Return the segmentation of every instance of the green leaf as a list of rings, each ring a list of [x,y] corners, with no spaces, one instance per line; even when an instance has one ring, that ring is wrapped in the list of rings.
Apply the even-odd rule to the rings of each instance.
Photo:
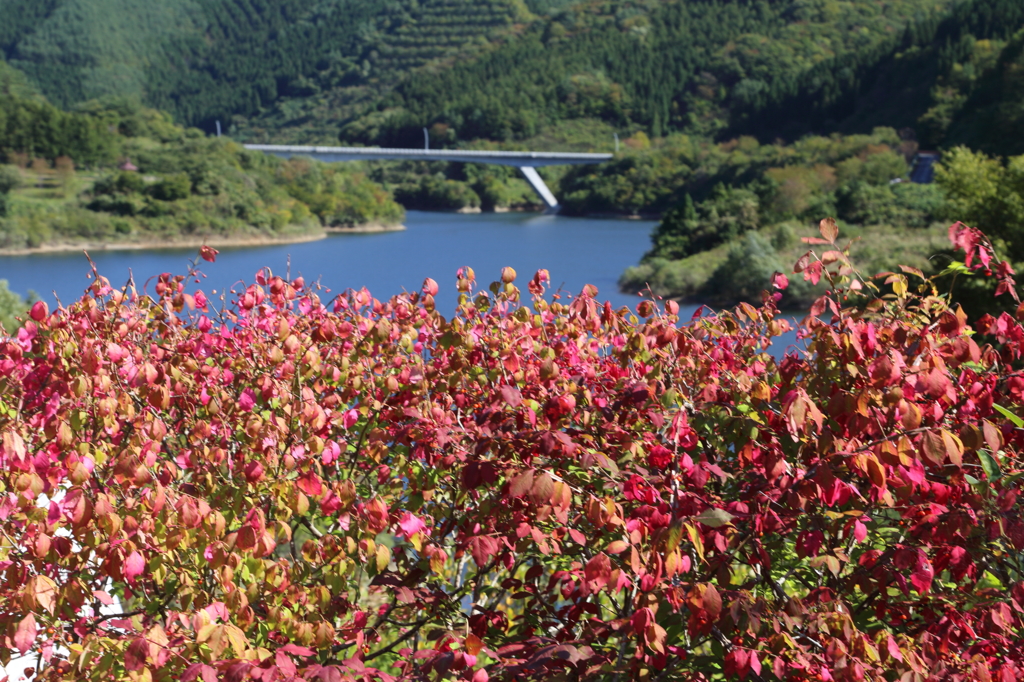
[[[1011,484],[1024,477],[1024,472],[1017,472],[1005,478],[1003,482],[1004,486],[1008,486]]]
[[[991,454],[984,450],[979,450],[978,455],[983,469],[989,481],[996,481],[1002,477],[1002,472],[996,460]]]
[[[992,406],[1018,428],[1024,428],[1024,420],[1003,406],[996,404]]]
[[[939,276],[944,276],[952,274],[961,274],[971,276],[975,273],[969,269],[961,261],[953,261],[948,264],[945,270],[942,271]]]
[[[723,509],[711,508],[692,518],[697,521],[703,524],[713,528],[721,527],[730,523],[734,516]]]

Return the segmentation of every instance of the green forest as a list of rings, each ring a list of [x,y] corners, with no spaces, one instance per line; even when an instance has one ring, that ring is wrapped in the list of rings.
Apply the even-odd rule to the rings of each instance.
[[[830,214],[860,240],[859,259],[881,270],[899,261],[935,268],[943,223],[956,218],[973,220],[1023,263],[1017,160],[1024,148],[1024,0],[821,0],[656,2],[652,0],[351,0],[180,0],[153,5],[134,0],[0,0],[0,48],[11,66],[0,65],[0,132],[8,191],[0,193],[4,246],[14,248],[74,239],[172,239],[229,234],[311,234],[330,226],[400,221],[401,209],[492,210],[537,208],[537,199],[512,168],[421,162],[326,165],[251,156],[230,140],[208,138],[218,120],[233,141],[420,146],[424,127],[434,147],[612,151],[616,134],[623,143],[612,163],[541,171],[569,215],[634,215],[661,218],[644,261],[622,275],[624,288],[717,303],[756,299],[766,271],[790,260],[807,225]],[[921,149],[944,153],[934,185],[908,182],[916,154]],[[816,292],[796,283],[787,293],[794,305]],[[981,187],[991,194],[981,203],[971,198]],[[129,158],[138,171],[114,169]]]
[[[307,141],[419,146],[425,126],[438,147],[485,141],[513,144],[533,141],[573,120],[583,122],[577,142],[602,150],[610,147],[609,130],[629,135],[641,130],[654,139],[675,132],[721,140],[749,134],[763,142],[794,141],[807,134],[868,133],[876,126],[914,127],[925,148],[959,142],[990,151],[1018,124],[1020,39],[1013,36],[1024,24],[1024,5],[1018,0],[887,0],[785,0],[778,2],[595,0],[573,3],[544,0],[315,0],[178,0],[154,4],[135,0],[0,0],[0,52],[54,104],[66,110],[86,101],[124,96],[169,113],[176,122],[213,132],[217,120],[239,140]]]
[[[298,159],[286,161],[246,150],[227,138],[207,137],[201,130],[175,125],[165,113],[126,102],[87,103],[70,112],[61,111],[33,92],[26,80],[0,62],[0,170],[0,249],[20,249],[110,242],[164,245],[205,241],[237,241],[315,237],[328,229],[378,224],[382,226],[398,225],[404,212],[391,195],[356,169]]]

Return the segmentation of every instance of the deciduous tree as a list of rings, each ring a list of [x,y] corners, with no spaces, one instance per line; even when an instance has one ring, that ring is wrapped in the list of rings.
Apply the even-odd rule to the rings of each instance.
[[[673,301],[616,311],[589,286],[573,298],[543,297],[549,277],[541,270],[520,291],[512,269],[481,291],[470,268],[458,271],[459,306],[450,320],[435,309],[436,282],[383,302],[364,290],[332,294],[299,278],[289,281],[264,270],[221,309],[193,284],[196,274],[158,277],[151,297],[98,276],[82,300],[52,312],[37,302],[22,330],[0,350],[0,658],[35,650],[50,679],[225,680],[565,679],[638,680],[1014,680],[1024,669],[1022,642],[1024,521],[1020,512],[1023,311],[984,318],[973,329],[931,281],[912,269],[867,281],[852,268],[829,220],[795,269],[807,280],[831,282],[799,330],[806,346],[776,361],[766,348],[788,325],[774,305],[789,278],[777,273],[763,303],[681,321]],[[1016,296],[1011,272],[981,233],[958,223],[949,232],[969,271],[996,271],[1003,294]]]

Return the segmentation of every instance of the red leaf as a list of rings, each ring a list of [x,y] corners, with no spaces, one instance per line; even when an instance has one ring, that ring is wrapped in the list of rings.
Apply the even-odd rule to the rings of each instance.
[[[772,286],[777,289],[782,290],[786,289],[789,285],[789,281],[787,277],[783,274],[778,272],[773,275],[772,280]]]
[[[653,613],[650,608],[645,607],[636,611],[631,618],[631,624],[635,632],[640,633],[644,633],[648,627],[653,621]]]
[[[219,251],[208,246],[204,245],[200,249],[200,256],[206,261],[210,262],[214,262]]]
[[[14,636],[14,644],[21,654],[28,652],[35,640],[37,633],[37,627],[34,615],[30,613],[23,619],[19,623]]]
[[[469,544],[472,556],[478,567],[483,568],[488,564],[490,557],[496,553],[498,549],[498,543],[496,539],[488,536],[477,536],[470,539]]]
[[[822,264],[820,261],[816,261],[808,266],[807,267],[804,273],[804,279],[810,281],[813,285],[817,285],[820,280],[822,273]]]
[[[603,553],[599,553],[588,561],[585,567],[585,576],[588,582],[592,583],[598,589],[607,585],[611,571],[611,563],[609,557]]]
[[[180,682],[193,682],[200,674],[201,670],[205,665],[201,663],[193,663],[187,667],[181,675]]]
[[[139,670],[145,667],[149,652],[149,645],[145,638],[138,637],[131,642],[125,652],[124,660],[125,668],[130,671]]]
[[[323,487],[321,481],[317,475],[310,470],[297,479],[296,484],[299,489],[311,497],[319,498],[323,492]]]

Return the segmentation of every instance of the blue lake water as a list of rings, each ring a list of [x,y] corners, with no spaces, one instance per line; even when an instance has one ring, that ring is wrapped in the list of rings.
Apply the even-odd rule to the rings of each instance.
[[[624,269],[637,263],[650,244],[649,237],[654,221],[573,218],[523,213],[485,214],[452,214],[409,211],[405,221],[407,231],[371,234],[333,235],[317,242],[222,249],[216,263],[201,263],[207,278],[200,286],[208,295],[225,290],[242,281],[252,282],[257,271],[268,266],[277,274],[303,275],[308,282],[318,279],[334,292],[366,286],[378,300],[404,291],[418,291],[425,277],[432,277],[439,283],[438,310],[449,315],[456,302],[455,273],[463,265],[474,268],[480,289],[499,278],[502,266],[515,267],[522,287],[538,268],[548,269],[553,287],[574,295],[587,283],[597,286],[600,300],[610,300],[614,307],[637,304],[639,297],[619,292],[616,282]],[[30,289],[52,304],[56,294],[65,305],[81,295],[90,282],[88,261],[80,252],[0,257],[0,279],[7,279],[11,290],[24,294]],[[185,273],[198,249],[127,251],[97,251],[89,253],[101,273],[116,287],[126,282],[130,271],[140,287],[150,278],[164,272]],[[697,308],[691,305],[680,312],[687,317]]]

